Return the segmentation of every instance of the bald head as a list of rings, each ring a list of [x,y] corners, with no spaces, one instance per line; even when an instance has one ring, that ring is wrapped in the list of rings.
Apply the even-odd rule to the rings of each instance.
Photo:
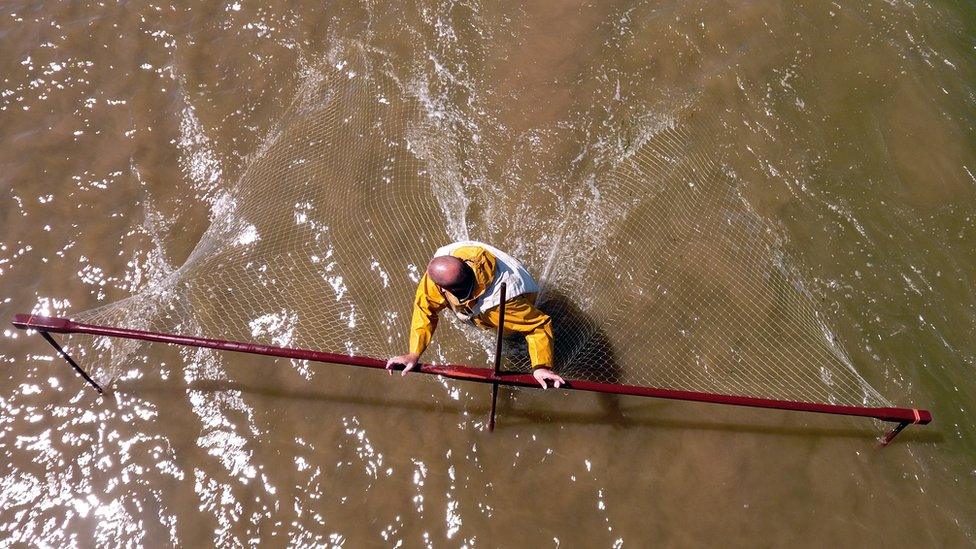
[[[446,289],[460,299],[464,299],[468,297],[474,285],[474,272],[464,261],[452,256],[440,256],[432,259],[427,266],[427,274],[433,282],[442,288]]]

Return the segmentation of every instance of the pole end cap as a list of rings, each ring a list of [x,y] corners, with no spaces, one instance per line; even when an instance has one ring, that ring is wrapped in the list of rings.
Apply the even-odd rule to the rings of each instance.
[[[19,329],[30,329],[58,333],[63,333],[72,331],[73,322],[65,318],[39,316],[28,314],[15,314],[12,320],[12,324]]]

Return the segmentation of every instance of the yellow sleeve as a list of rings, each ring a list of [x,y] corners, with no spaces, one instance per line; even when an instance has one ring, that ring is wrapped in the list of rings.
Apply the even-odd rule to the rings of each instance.
[[[553,336],[551,318],[534,306],[532,297],[523,295],[506,302],[504,330],[525,334],[529,355],[533,368],[544,367],[552,368],[553,358]],[[497,327],[499,312],[499,308],[495,307],[481,315],[486,324]]]
[[[419,283],[416,291],[413,308],[409,341],[409,349],[410,353],[422,354],[429,344],[437,325],[438,313],[448,305],[440,291],[425,273]]]

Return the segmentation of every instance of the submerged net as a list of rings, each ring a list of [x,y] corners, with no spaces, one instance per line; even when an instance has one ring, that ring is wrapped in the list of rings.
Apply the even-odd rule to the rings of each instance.
[[[889,404],[859,376],[819,316],[812,300],[783,263],[775,237],[742,199],[714,153],[709,124],[691,109],[680,110],[641,132],[605,170],[561,189],[572,197],[553,210],[550,201],[534,201],[530,183],[478,191],[459,175],[467,153],[439,136],[449,130],[400,82],[382,71],[339,65],[308,81],[236,184],[214,207],[212,223],[183,265],[130,298],[71,317],[79,322],[385,358],[406,351],[413,290],[434,249],[462,237],[488,242],[518,257],[542,283],[539,306],[552,315],[556,334],[557,370],[568,378],[704,392],[840,404],[884,406]],[[425,361],[483,365],[490,359],[491,335],[463,325],[445,313]],[[111,377],[139,345],[135,342],[95,340],[86,362],[98,361],[100,378]],[[508,352],[506,369],[528,369],[524,348],[515,343]],[[470,223],[476,205],[492,223]]]

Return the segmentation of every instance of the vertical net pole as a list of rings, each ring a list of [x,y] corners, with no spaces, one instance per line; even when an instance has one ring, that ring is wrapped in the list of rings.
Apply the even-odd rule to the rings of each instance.
[[[911,424],[910,422],[900,422],[893,428],[884,435],[879,444],[881,448],[888,446],[901,431]]]
[[[500,288],[500,295],[499,314],[496,339],[496,346],[494,360],[494,376],[497,377],[501,372],[501,354],[503,346],[503,340],[505,313],[505,305],[507,284],[503,281]],[[494,430],[498,389],[498,382],[492,383],[492,393],[488,429],[490,433]]]
[[[103,394],[103,388],[97,383],[71,358],[48,332],[44,331],[40,331],[40,333],[45,340],[55,349],[62,358],[66,361],[100,394]]]

